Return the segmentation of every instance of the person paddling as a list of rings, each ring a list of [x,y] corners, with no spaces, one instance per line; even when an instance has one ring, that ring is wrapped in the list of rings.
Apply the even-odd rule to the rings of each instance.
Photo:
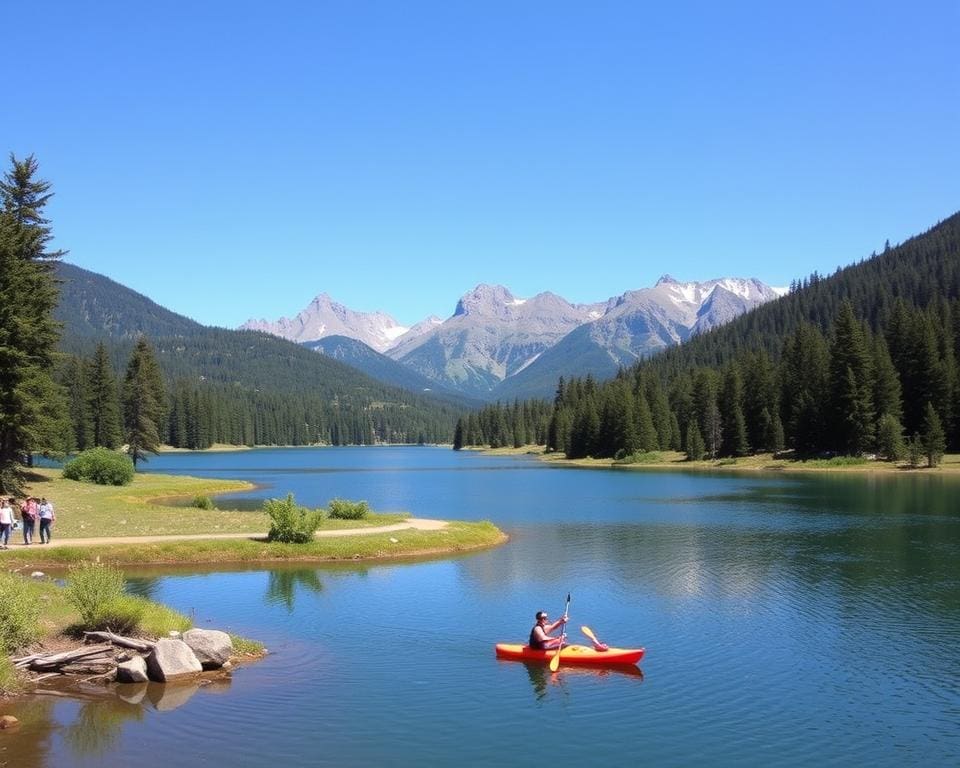
[[[567,622],[567,616],[562,616],[551,624],[547,613],[539,610],[536,614],[536,622],[530,632],[529,647],[535,649],[544,650],[556,648],[565,642],[566,635],[562,634],[557,638],[550,634]]]

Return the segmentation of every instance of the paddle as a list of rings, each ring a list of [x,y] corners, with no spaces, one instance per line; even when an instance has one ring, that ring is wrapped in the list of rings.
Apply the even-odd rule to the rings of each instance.
[[[563,643],[563,629],[559,646],[558,645],[556,654],[552,657],[549,664],[549,668],[552,674],[558,670]],[[568,592],[564,613],[564,618],[568,618],[568,613],[570,601],[570,595]],[[565,628],[565,621],[564,623],[564,630]]]
[[[597,650],[607,650],[606,644],[600,642],[592,630],[587,626],[581,626],[581,632],[593,642]]]

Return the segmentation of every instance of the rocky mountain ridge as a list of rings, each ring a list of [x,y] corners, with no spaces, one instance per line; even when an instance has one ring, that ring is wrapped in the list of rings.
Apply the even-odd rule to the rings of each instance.
[[[491,398],[511,390],[524,395],[540,394],[546,385],[538,382],[529,392],[522,381],[554,382],[559,375],[611,375],[618,367],[713,328],[764,302],[775,299],[786,290],[772,288],[754,278],[721,278],[700,282],[680,282],[665,274],[653,287],[629,291],[605,301],[576,305],[548,291],[526,299],[515,297],[505,286],[481,284],[459,298],[452,316],[442,321],[434,316],[406,329],[385,312],[357,313],[321,294],[293,319],[247,321],[241,328],[260,330],[308,345],[332,334],[355,339],[442,386],[476,397]],[[550,350],[547,363],[541,359]]]

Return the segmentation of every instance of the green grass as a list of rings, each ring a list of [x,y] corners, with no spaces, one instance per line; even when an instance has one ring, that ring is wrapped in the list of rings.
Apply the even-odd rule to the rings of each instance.
[[[840,468],[861,466],[873,463],[862,457],[846,456],[838,456],[827,459],[813,459],[800,462],[803,466],[811,468]]]
[[[67,590],[48,580],[37,580],[11,573],[0,573],[7,597],[15,589],[17,602],[29,602],[40,606],[40,611],[31,618],[35,625],[29,635],[30,641],[25,645],[3,643],[11,654],[16,654],[38,640],[42,643],[46,639],[78,635],[82,629],[82,620],[79,612],[69,601]],[[174,630],[182,632],[192,627],[192,622],[190,618],[168,607],[137,596],[124,595],[123,600],[136,604],[140,618],[138,631],[149,636],[162,637]],[[6,653],[0,653],[0,694],[15,694],[23,688],[22,681]],[[265,649],[261,643],[232,634],[236,655],[249,656],[261,656]],[[9,601],[6,606],[0,606],[0,614],[9,606]]]
[[[658,451],[639,451],[623,457],[612,462],[616,466],[639,464],[661,463],[664,459],[662,453]]]
[[[220,533],[266,533],[269,528],[269,519],[264,512],[215,509],[201,510],[191,506],[164,505],[163,500],[192,499],[217,493],[250,490],[255,486],[241,481],[208,479],[154,474],[137,474],[129,486],[102,486],[64,479],[59,470],[35,469],[30,479],[30,493],[38,497],[44,496],[54,503],[57,518],[54,527],[54,536],[58,538],[89,538],[111,536],[133,536]],[[409,516],[402,514],[371,514],[362,520],[346,520],[324,519],[319,530],[333,530],[384,525],[399,522]]]
[[[241,656],[259,656],[263,655],[266,649],[263,643],[245,638],[231,633],[229,633],[233,646],[234,654]]]
[[[463,552],[502,543],[507,537],[490,522],[452,522],[445,529],[429,531],[411,529],[382,533],[325,538],[302,544],[286,544],[257,539],[249,539],[168,541],[143,544],[90,544],[82,547],[20,548],[4,551],[1,559],[7,561],[8,565],[63,567],[99,557],[100,562],[113,565],[131,565],[191,563],[225,563],[283,561],[338,561],[399,558]]]

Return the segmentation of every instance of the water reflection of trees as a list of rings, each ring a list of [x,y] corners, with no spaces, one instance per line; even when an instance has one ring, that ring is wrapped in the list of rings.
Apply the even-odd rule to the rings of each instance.
[[[850,476],[819,474],[786,478],[784,482],[734,486],[731,492],[698,497],[646,499],[636,519],[592,523],[588,521],[520,528],[511,544],[482,557],[461,560],[461,571],[475,582],[477,589],[498,593],[507,584],[523,584],[534,576],[567,584],[593,572],[602,578],[614,578],[627,589],[673,597],[704,594],[748,596],[760,594],[773,587],[817,591],[829,582],[856,601],[865,589],[883,589],[889,597],[913,603],[919,600],[935,611],[960,610],[960,592],[948,589],[918,589],[916,585],[953,583],[960,552],[960,511],[955,502],[960,485],[955,478],[922,475]]]
[[[85,702],[81,707],[74,722],[64,730],[64,741],[77,757],[91,757],[105,754],[113,747],[122,732],[124,724],[128,721],[139,721],[143,719],[143,708],[138,704],[131,704],[119,698],[104,698],[100,700]]]
[[[304,569],[285,569],[271,570],[269,574],[266,597],[266,601],[271,604],[278,603],[284,605],[289,613],[293,611],[297,588],[302,587],[313,593],[319,593],[324,589],[319,573],[316,569],[302,568]]]
[[[155,601],[162,578],[158,576],[149,577],[145,576],[127,576],[125,583],[125,589],[127,593]]]

